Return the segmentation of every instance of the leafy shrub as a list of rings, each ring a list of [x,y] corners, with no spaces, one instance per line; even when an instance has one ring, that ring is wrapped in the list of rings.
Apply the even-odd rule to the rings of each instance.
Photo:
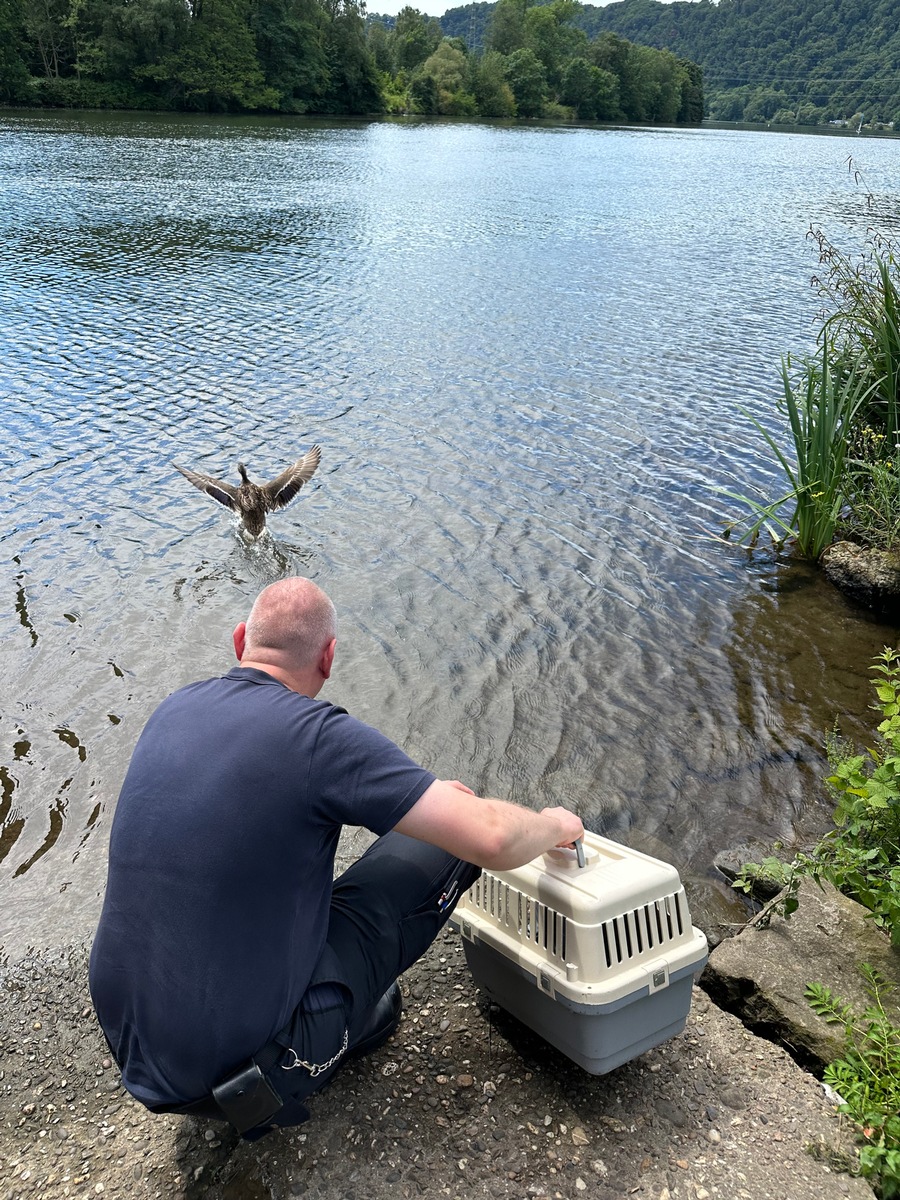
[[[795,874],[795,866],[774,856],[763,858],[761,863],[748,862],[744,864],[733,881],[733,887],[757,898],[761,898],[767,895],[771,896],[784,889],[792,886]],[[796,900],[793,896],[790,902],[786,901],[782,910],[788,917],[797,907]]]
[[[826,742],[832,771],[826,784],[836,803],[834,814],[835,828],[822,838],[811,854],[799,854],[788,867],[772,857],[759,865],[747,863],[734,885],[751,893],[755,877],[766,870],[786,872],[784,892],[768,912],[777,911],[788,919],[797,908],[797,889],[803,875],[826,880],[865,906],[896,947],[900,945],[900,653],[886,647],[872,665],[877,702],[871,707],[880,714],[877,746],[859,753],[834,730]],[[821,983],[810,983],[805,992],[812,1007],[824,1020],[844,1025],[846,1042],[844,1055],[826,1068],[824,1078],[842,1098],[841,1109],[858,1125],[863,1145],[859,1156],[862,1173],[871,1179],[880,1200],[900,1200],[900,1030],[885,1011],[883,1000],[889,989],[870,967],[862,967],[872,1003],[859,1015]]]
[[[806,994],[813,1010],[827,1021],[844,1026],[845,1048],[843,1056],[825,1068],[824,1079],[841,1097],[840,1111],[847,1114],[859,1128],[863,1142],[860,1154],[860,1172],[872,1180],[882,1200],[896,1200],[900,1195],[900,1031],[885,1011],[883,1000],[889,989],[870,966],[863,966],[871,1003],[861,1015],[835,996],[828,987],[818,983],[808,985]]]
[[[890,238],[876,233],[859,256],[849,256],[832,245],[819,230],[811,230],[810,235],[818,245],[820,265],[826,269],[815,280],[820,296],[834,310],[823,326],[822,336],[830,338],[841,360],[866,375],[870,385],[870,395],[860,418],[885,434],[884,449],[892,455],[900,433],[900,264],[898,248]]]
[[[31,81],[30,102],[41,106],[71,108],[157,110],[170,107],[159,95],[139,89],[124,83],[105,83],[94,80],[61,77],[51,78],[35,78]]]
[[[900,946],[900,654],[888,647],[875,659],[875,689],[882,718],[877,727],[880,744],[857,755],[836,735],[829,740],[828,751],[833,773],[828,779],[829,790],[837,802],[834,814],[835,829],[823,837],[811,855],[798,857],[799,870],[816,878],[825,878],[869,909],[876,923],[889,933],[894,946]]]
[[[885,435],[866,426],[860,431],[859,439],[862,444],[861,456],[850,458],[848,465],[851,481],[847,506],[841,517],[841,534],[867,547],[889,550],[900,546],[900,446],[895,446],[891,455],[884,449]]]

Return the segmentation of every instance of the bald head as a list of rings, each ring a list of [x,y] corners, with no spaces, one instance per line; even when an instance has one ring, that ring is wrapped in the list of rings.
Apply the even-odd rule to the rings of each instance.
[[[246,623],[242,659],[279,666],[291,671],[312,669],[316,667],[324,651],[336,638],[336,616],[334,604],[320,588],[306,578],[292,577],[274,583],[263,590],[255,602]]]

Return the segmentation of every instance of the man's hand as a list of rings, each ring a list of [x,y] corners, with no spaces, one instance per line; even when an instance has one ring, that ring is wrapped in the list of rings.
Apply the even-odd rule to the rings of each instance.
[[[581,820],[572,812],[562,807],[558,806],[551,808],[543,808],[541,812],[560,821],[565,829],[563,839],[555,844],[558,848],[573,848],[576,840],[583,838],[585,832]],[[571,831],[571,838],[567,835]]]

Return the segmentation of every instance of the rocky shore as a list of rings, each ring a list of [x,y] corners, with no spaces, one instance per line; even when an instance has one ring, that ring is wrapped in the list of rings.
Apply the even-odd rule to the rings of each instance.
[[[588,1075],[488,1002],[473,986],[456,934],[448,932],[402,981],[406,1006],[398,1033],[369,1059],[348,1065],[315,1102],[311,1122],[247,1145],[219,1124],[147,1113],[123,1092],[89,1007],[85,948],[32,956],[0,971],[0,1197],[4,1200],[116,1197],[228,1200],[280,1200],[301,1196],[346,1200],[419,1197],[590,1200],[825,1200],[872,1200],[871,1187],[846,1171],[854,1163],[854,1139],[819,1082],[778,1047],[758,1037],[696,987],[685,1032],[603,1077]]]

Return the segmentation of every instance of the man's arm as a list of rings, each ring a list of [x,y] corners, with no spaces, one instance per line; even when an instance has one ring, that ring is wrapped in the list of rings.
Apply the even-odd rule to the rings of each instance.
[[[438,846],[457,857],[487,869],[504,870],[520,866],[555,846],[568,846],[584,834],[582,822],[575,814],[561,807],[545,808],[539,812],[497,799],[479,797],[458,782],[435,780],[394,828],[399,832]]]

